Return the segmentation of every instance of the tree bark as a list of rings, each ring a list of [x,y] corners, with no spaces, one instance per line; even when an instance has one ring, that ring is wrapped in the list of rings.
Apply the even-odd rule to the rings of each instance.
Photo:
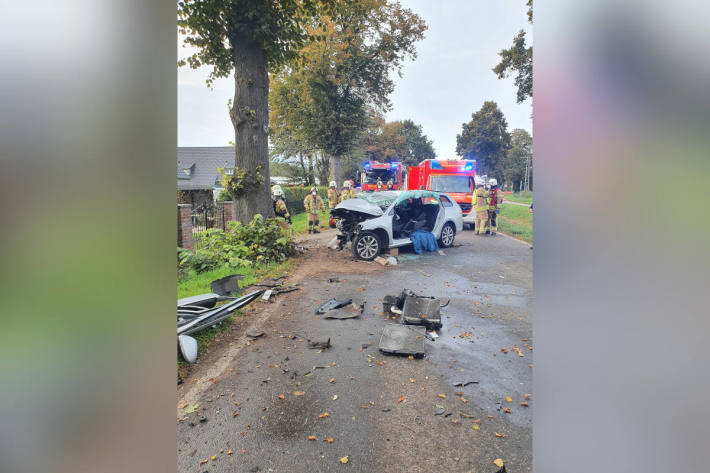
[[[341,157],[337,155],[335,156],[331,156],[330,161],[331,175],[336,184],[336,190],[340,190],[342,186],[341,179],[340,181],[341,173],[340,165],[341,163]]]
[[[249,222],[256,213],[261,214],[265,217],[273,217],[274,213],[270,193],[270,181],[268,147],[268,96],[269,82],[266,57],[264,49],[244,35],[231,38],[234,65],[235,93],[230,115],[235,133],[235,168],[240,168],[253,173],[260,164],[263,182],[256,187],[251,187],[241,196],[233,196],[233,219],[245,223]]]

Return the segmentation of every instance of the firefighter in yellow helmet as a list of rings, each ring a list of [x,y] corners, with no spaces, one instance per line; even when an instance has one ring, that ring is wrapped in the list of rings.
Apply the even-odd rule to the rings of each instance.
[[[490,188],[488,194],[488,213],[490,232],[492,236],[496,234],[497,228],[497,216],[500,212],[501,205],[503,201],[503,191],[498,187],[496,178],[491,178],[489,181]]]
[[[355,197],[355,195],[351,185],[350,181],[347,180],[343,182],[343,188],[340,193],[339,200],[339,202],[350,199]]]
[[[330,181],[329,186],[327,193],[328,202],[329,208],[331,211],[337,206],[338,202],[338,195],[336,187],[336,181]]]
[[[474,226],[476,235],[480,234],[481,230],[484,230],[487,225],[488,217],[488,192],[484,188],[483,183],[479,181],[476,184],[476,188],[473,195],[472,203],[475,213],[475,221]]]
[[[307,214],[308,233],[319,233],[319,228],[320,222],[319,220],[320,212],[325,210],[324,204],[322,198],[317,193],[317,188],[314,186],[304,200],[304,204]]]
[[[285,194],[283,190],[280,185],[274,185],[272,188],[272,195],[275,214],[277,217],[281,217],[285,219],[290,225],[291,221],[291,218],[285,203]]]
[[[375,192],[382,191],[386,190],[384,189],[382,181],[379,178],[376,183],[376,187]]]

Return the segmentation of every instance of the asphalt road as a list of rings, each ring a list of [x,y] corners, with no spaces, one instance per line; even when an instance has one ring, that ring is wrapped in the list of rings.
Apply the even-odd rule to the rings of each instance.
[[[326,250],[324,235],[289,279],[300,284],[301,290],[280,296],[275,302],[253,307],[253,325],[267,334],[249,344],[242,335],[247,323],[227,334],[178,391],[178,467],[180,472],[328,472],[335,471],[380,472],[496,472],[493,459],[503,458],[508,472],[532,471],[531,430],[534,399],[528,399],[529,408],[520,405],[532,388],[532,252],[528,245],[502,235],[481,238],[468,231],[456,236],[459,247],[445,249],[445,257],[433,252],[419,256],[403,251],[398,266],[382,267],[378,264],[353,261],[350,253]],[[452,301],[442,311],[443,326],[436,341],[425,341],[427,353],[423,360],[385,355],[377,350],[381,329],[390,321],[381,314],[383,296],[398,293],[404,288]],[[313,313],[329,297],[366,300],[365,313],[357,320],[325,320]],[[329,350],[309,350],[307,339],[333,343]],[[456,381],[477,381],[464,387],[453,387]]]

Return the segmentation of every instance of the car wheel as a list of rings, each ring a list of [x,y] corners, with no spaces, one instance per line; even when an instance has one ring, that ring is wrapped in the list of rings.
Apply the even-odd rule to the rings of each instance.
[[[369,261],[374,260],[376,256],[380,253],[381,245],[379,238],[374,232],[367,231],[363,231],[356,236],[352,243],[352,249],[355,256],[356,257],[362,260]]]
[[[455,227],[451,222],[447,222],[442,229],[440,238],[439,242],[442,247],[449,247],[453,244],[455,237]]]

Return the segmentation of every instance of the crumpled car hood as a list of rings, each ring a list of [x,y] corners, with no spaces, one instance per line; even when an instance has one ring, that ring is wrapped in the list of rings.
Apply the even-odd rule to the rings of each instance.
[[[383,215],[383,210],[379,207],[359,198],[353,198],[342,202],[330,213],[335,217],[343,216],[347,213],[346,211],[363,213],[375,217]]]

